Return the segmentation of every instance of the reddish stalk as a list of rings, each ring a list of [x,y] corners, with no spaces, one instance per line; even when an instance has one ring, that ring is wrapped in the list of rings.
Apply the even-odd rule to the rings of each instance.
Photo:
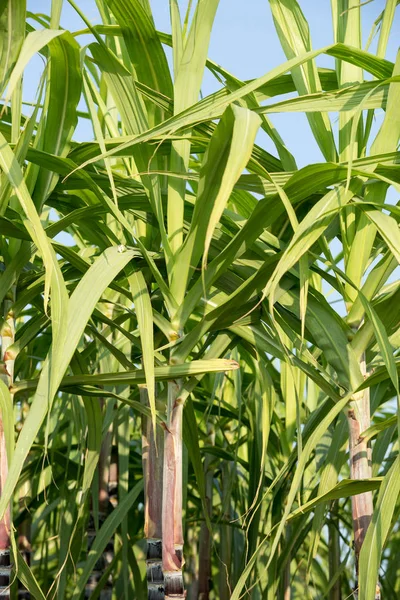
[[[145,517],[144,534],[147,541],[147,550],[146,563],[148,596],[148,600],[164,600],[164,580],[162,568],[162,510],[163,476],[163,453],[164,435],[161,427],[157,427],[155,433],[151,417],[142,416],[142,457],[144,481],[145,511]],[[147,390],[145,386],[140,386],[140,400],[145,406],[149,407]]]
[[[4,373],[3,378],[7,386],[10,388],[14,379],[14,357],[7,349],[13,344],[15,337],[15,321],[14,317],[13,306],[15,299],[15,285],[6,296],[3,302],[3,310],[4,320],[1,332],[1,359],[4,363]],[[10,542],[11,522],[11,506],[9,506],[0,522],[0,596],[6,600],[10,599],[10,581],[11,567],[10,552],[11,546]],[[0,496],[7,480],[8,472],[8,463],[6,447],[6,442],[2,416],[0,414]],[[8,436],[13,432],[7,432]]]
[[[183,404],[179,396],[180,387],[178,381],[169,381],[168,388],[167,425],[165,430],[164,439],[163,499],[162,506],[162,560],[165,588],[165,599],[185,599],[182,568],[184,563],[183,558],[182,498],[182,426]]]

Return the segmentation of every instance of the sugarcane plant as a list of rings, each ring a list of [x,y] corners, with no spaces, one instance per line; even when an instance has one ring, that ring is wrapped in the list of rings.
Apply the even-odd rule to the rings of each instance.
[[[0,169],[0,301],[1,305],[0,460],[0,596],[59,600],[88,598],[117,599],[316,598],[372,600],[398,598],[400,592],[397,561],[400,484],[399,447],[399,212],[395,197],[399,190],[400,58],[388,55],[388,43],[396,28],[396,0],[387,0],[370,36],[377,34],[377,52],[362,48],[362,4],[357,0],[331,0],[334,44],[313,50],[308,23],[297,0],[269,0],[270,10],[287,61],[257,79],[242,81],[207,56],[219,0],[170,1],[170,33],[157,31],[154,19],[158,6],[148,0],[93,0],[99,20],[88,19],[79,2],[67,0],[76,18],[75,30],[63,29],[62,0],[52,0],[50,15],[27,11],[26,0],[14,0],[0,4]],[[274,113],[304,112],[322,159],[301,169],[274,125]],[[37,95],[27,100],[23,76],[37,52],[43,58]],[[219,90],[203,97],[201,89],[205,71],[215,77]],[[261,130],[275,149],[273,154],[259,144]],[[331,57],[333,68],[318,67],[320,56]]]

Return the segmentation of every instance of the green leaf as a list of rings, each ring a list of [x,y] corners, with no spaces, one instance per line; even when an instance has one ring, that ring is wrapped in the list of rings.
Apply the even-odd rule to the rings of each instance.
[[[10,464],[8,478],[0,502],[0,516],[4,513],[16,485],[25,460],[41,426],[61,382],[65,372],[78,344],[88,321],[101,295],[114,278],[126,265],[133,256],[133,252],[124,248],[113,247],[107,249],[93,264],[85,274],[74,291],[67,306],[63,305],[62,323],[68,335],[64,337],[61,344],[56,338],[54,345],[50,350],[43,365],[39,380],[34,384],[37,389],[29,413],[21,432],[16,446],[13,460]],[[54,301],[52,295],[52,306]]]
[[[388,472],[383,479],[371,522],[368,528],[364,542],[361,548],[359,563],[359,600],[374,600],[378,581],[378,576],[382,551],[392,526],[392,519],[398,500],[400,493],[400,457],[398,456]]]
[[[96,536],[92,545],[88,556],[85,562],[84,568],[79,578],[72,595],[72,600],[79,600],[92,571],[99,557],[105,549],[108,542],[137,499],[143,488],[143,481],[139,481],[130,491],[107,518]]]
[[[322,112],[339,112],[353,111],[359,107],[362,102],[363,109],[378,108],[386,108],[389,88],[392,84],[378,81],[355,84],[352,86],[328,92],[319,92],[298,97],[263,106],[255,111],[260,114],[295,112],[315,113]],[[333,162],[337,159],[331,159]]]
[[[309,28],[308,24],[297,1],[293,0],[289,3],[282,0],[269,0],[277,32],[283,49],[288,60],[295,56],[299,56],[312,49]],[[329,117],[324,114],[312,114],[307,116],[315,138],[326,160],[334,162],[337,158],[337,154]],[[320,91],[321,87],[315,61],[311,60],[301,67],[293,68],[292,73],[293,80],[300,96]]]
[[[328,491],[314,498],[301,506],[290,514],[287,521],[291,520],[317,507],[319,504],[338,499],[352,496],[366,492],[379,489],[382,483],[383,478],[378,477],[376,478],[366,479],[360,480],[344,479],[338,483]]]
[[[5,88],[9,83],[10,74],[12,71],[18,58],[25,35],[25,26],[26,0],[10,0],[1,2],[0,11],[0,94],[2,96]]]
[[[287,500],[286,506],[270,549],[269,558],[267,562],[267,569],[272,560],[279,543],[280,537],[282,533],[300,484],[305,466],[308,461],[311,452],[333,420],[346,405],[351,397],[348,395],[340,400],[320,422],[311,433],[307,441],[299,458],[298,464],[294,474]],[[246,583],[248,577],[255,564],[259,554],[269,539],[268,534],[260,543],[254,553],[248,561],[240,576],[231,596],[231,600],[239,600],[242,590]]]
[[[206,492],[204,472],[204,468],[202,463],[199,445],[199,433],[196,420],[193,404],[190,398],[188,398],[185,403],[183,415],[184,422],[183,433],[183,438],[185,445],[186,445],[196,478],[199,493],[203,506],[204,515],[208,526],[211,532],[212,527],[208,510],[207,509]]]
[[[151,300],[143,274],[139,271],[135,271],[128,279],[130,288],[132,295],[139,328],[142,351],[142,359],[144,370],[146,377],[146,383],[150,408],[151,410],[153,428],[155,431],[156,423],[155,377],[154,370],[154,349],[153,326],[153,316]]]
[[[380,211],[364,209],[364,211],[369,220],[374,224],[393,255],[400,265],[400,231],[399,226],[394,218]]]
[[[24,559],[21,553],[18,551],[16,556],[18,580],[23,584],[35,600],[45,600],[46,597],[40,587],[35,577],[30,568]]]
[[[207,360],[195,360],[186,363],[174,365],[170,365],[154,368],[154,373],[155,379],[160,381],[178,379],[183,377],[200,375],[205,373],[231,371],[240,367],[235,360],[221,359],[209,359]],[[137,385],[146,383],[146,377],[143,370],[135,370],[137,371],[110,373],[105,373],[90,375],[75,375],[62,378],[59,385],[63,388],[79,385]],[[24,390],[35,389],[38,385],[38,380],[31,381],[16,381],[12,387],[12,392],[17,393]]]
[[[7,93],[4,100],[4,104],[8,103],[19,80],[28,64],[35,54],[41,50],[57,37],[66,33],[65,31],[61,30],[44,29],[37,31],[32,31],[26,36],[19,54],[18,59],[10,75],[7,85]]]
[[[1,378],[0,381],[0,410],[2,426],[4,431],[8,465],[12,461],[14,450],[14,412],[12,399],[8,387]]]
[[[42,124],[43,128],[40,133],[40,142],[42,150],[55,155],[66,156],[70,148],[71,139],[78,121],[77,107],[81,94],[82,81],[79,46],[69,32],[64,32],[62,36],[54,37],[48,44],[50,56],[49,81],[47,86],[45,102],[46,108],[45,117]],[[41,169],[35,187],[33,197],[35,204],[40,210],[58,180],[58,176],[51,172]]]
[[[233,106],[228,108],[214,132],[202,164],[197,194],[197,198],[189,231],[182,248],[176,258],[174,269],[174,278],[170,284],[179,305],[183,300],[189,280],[202,255],[204,269],[213,232],[226,206],[234,185],[245,167],[249,159],[257,130],[260,124],[260,119],[250,111],[244,108]]]

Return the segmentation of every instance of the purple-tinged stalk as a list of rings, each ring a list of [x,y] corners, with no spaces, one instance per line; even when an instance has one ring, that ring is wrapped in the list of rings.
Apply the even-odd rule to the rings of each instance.
[[[151,418],[143,415],[142,420],[142,456],[144,483],[145,515],[144,533],[147,543],[146,565],[148,596],[148,600],[164,600],[164,581],[162,565],[162,507],[163,485],[163,457],[164,433],[161,427],[157,426],[155,432]],[[140,386],[140,399],[145,406],[149,407],[148,395],[146,386]]]
[[[162,519],[162,562],[165,590],[165,598],[178,600],[185,598],[182,567],[184,563],[183,556],[182,500],[182,429],[183,403],[179,395],[181,385],[176,381],[169,381],[168,387],[167,423],[164,434],[164,459],[163,482]]]
[[[211,559],[212,541],[210,529],[206,521],[203,521],[201,525],[199,547],[199,573],[198,596],[198,600],[209,600],[209,596],[211,587]],[[209,517],[211,518],[212,510],[213,486],[213,479],[214,471],[211,465],[213,459],[212,455],[207,454],[204,463],[205,484],[206,498],[206,509]],[[215,442],[215,434],[213,426],[209,423],[208,428],[208,441],[209,445],[213,446]]]
[[[4,318],[1,330],[1,359],[3,363],[3,369],[2,376],[8,388],[11,388],[14,378],[14,368],[15,358],[7,349],[13,344],[15,337],[15,322],[13,308],[15,297],[15,286],[13,286],[7,294],[3,302],[3,314]],[[11,547],[10,539],[11,527],[11,506],[9,506],[0,522],[0,596],[6,600],[10,599],[10,585],[11,563],[10,555]],[[7,479],[8,473],[8,462],[6,446],[6,441],[3,423],[3,418],[0,414],[0,497]],[[13,434],[13,432],[7,432],[8,435]]]
[[[371,450],[369,443],[361,437],[361,433],[370,427],[370,396],[369,387],[354,395],[354,399],[350,403],[347,413],[347,417],[349,428],[349,441],[350,475],[351,479],[368,479],[372,477]],[[352,496],[352,519],[353,527],[356,573],[356,583],[354,597],[358,600],[358,575],[360,551],[373,515],[373,502],[372,491]],[[365,354],[363,354],[360,361],[362,375],[367,376]],[[380,600],[379,586],[377,586],[375,600]]]

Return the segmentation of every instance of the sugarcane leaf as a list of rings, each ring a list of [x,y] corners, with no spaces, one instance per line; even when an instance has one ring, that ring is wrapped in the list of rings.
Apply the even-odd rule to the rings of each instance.
[[[17,61],[9,77],[7,85],[7,93],[4,100],[4,104],[8,103],[17,84],[25,69],[33,56],[57,37],[64,34],[66,32],[62,30],[41,29],[43,30],[33,31],[28,34],[23,42]]]
[[[143,275],[140,271],[136,270],[128,278],[129,284],[133,299],[140,335],[140,341],[142,349],[142,359],[144,371],[146,375],[146,383],[150,408],[152,417],[153,428],[155,429],[156,425],[155,377],[154,370],[154,348],[153,325],[153,314],[150,296]]]
[[[20,551],[17,551],[16,557],[17,567],[17,572],[18,578],[26,588],[35,600],[45,600],[46,597],[40,587],[32,571],[29,566],[24,559]]]
[[[391,29],[392,28],[394,19],[396,6],[398,5],[398,0],[388,0],[385,4],[385,8],[374,24],[381,23],[380,33],[378,42],[378,46],[376,52],[378,57],[384,57],[386,53],[387,46]]]
[[[0,58],[0,95],[3,95],[5,87],[10,83],[10,74],[14,68],[19,56],[24,41],[25,33],[26,4],[25,0],[14,0],[16,1],[3,2],[0,8],[0,45],[1,49]]]
[[[364,479],[360,480],[344,479],[338,483],[328,491],[323,494],[319,495],[315,498],[304,504],[290,514],[287,520],[294,519],[308,511],[312,510],[320,504],[325,503],[329,501],[356,495],[366,492],[379,489],[382,484],[383,477],[378,477],[376,478]]]
[[[167,135],[199,122],[213,119],[221,115],[228,105],[256,90],[263,85],[288,71],[325,52],[353,63],[381,75],[383,71],[389,78],[393,70],[393,64],[382,59],[378,59],[374,56],[354,48],[349,48],[342,44],[335,44],[315,51],[307,52],[286,62],[263,76],[248,83],[244,86],[228,95],[220,97],[212,95],[199,102],[194,106],[184,110],[179,114],[165,121],[161,124],[142,134],[133,137],[129,140],[109,151],[104,155],[97,156],[83,163],[80,168],[98,160],[114,154],[131,146],[154,139],[156,136]]]
[[[390,250],[400,265],[400,231],[399,226],[394,218],[380,211],[366,209],[365,213],[369,220],[374,224]]]
[[[316,92],[312,94],[305,94],[299,97],[263,106],[255,110],[259,114],[267,114],[293,112],[318,113],[342,111],[340,112],[354,111],[362,102],[363,109],[380,108],[386,108],[390,81],[394,81],[398,82],[398,78],[394,78],[394,80],[390,79],[387,83],[381,81],[365,82],[353,85],[345,88],[327,92]]]
[[[251,111],[233,105],[227,109],[233,116],[234,120],[232,130],[232,136],[230,144],[229,153],[218,192],[214,201],[208,223],[204,243],[204,249],[202,263],[205,269],[214,230],[222,215],[224,208],[226,207],[229,196],[239,176],[246,166],[250,157],[257,132],[261,122]],[[215,168],[212,164],[213,158],[217,158],[211,154],[211,144],[210,142],[208,158],[209,162],[203,173],[204,179],[204,183],[202,181],[202,173],[200,173],[199,190],[201,190],[202,182],[205,188],[209,182],[209,176],[207,171],[210,167]],[[193,216],[193,223],[195,220],[195,213]],[[200,201],[205,202],[204,197]]]
[[[179,55],[175,52],[174,73],[174,101],[173,108],[174,114],[178,114],[195,104],[198,99],[205,66],[212,27],[219,1],[220,0],[206,0],[196,4],[190,26],[187,32],[190,9],[189,4],[184,26],[181,35],[176,29],[180,26],[176,23],[179,17],[176,8],[172,11],[175,37],[180,36]],[[184,179],[168,179],[168,235],[171,245],[171,249],[174,254],[181,248],[183,241],[184,205],[186,183]],[[191,147],[190,139],[173,141],[171,147],[170,166],[171,170],[181,173],[187,173]],[[176,266],[174,262],[171,275],[172,281],[176,280]]]
[[[209,512],[207,508],[206,493],[203,462],[202,463],[199,445],[199,434],[193,404],[190,398],[188,398],[185,403],[183,415],[184,422],[183,433],[183,439],[188,451],[193,467],[198,487],[198,491],[203,505],[204,517],[211,532],[212,528]]]
[[[364,542],[361,548],[359,564],[359,596],[360,600],[374,600],[378,581],[378,576],[382,551],[392,526],[392,520],[400,492],[400,457],[397,456],[395,462],[383,479],[371,522],[368,528]]]
[[[397,423],[397,415],[394,415],[382,421],[372,425],[366,430],[361,434],[362,438],[367,442],[381,432],[391,427]]]
[[[373,373],[366,379],[364,383],[362,383],[356,391],[360,391],[367,388],[375,385],[389,379],[390,381],[390,376],[385,365],[381,367],[378,367],[374,369]],[[400,359],[395,360],[397,372],[400,374]]]
[[[174,269],[174,279],[172,283],[176,298],[183,299],[190,277],[202,256],[204,269],[213,232],[227,203],[232,190],[235,183],[248,161],[260,121],[252,112],[244,108],[233,106],[227,109],[213,134],[201,167],[197,198],[189,231],[182,248],[176,258]]]
[[[83,592],[87,581],[100,555],[101,555],[110,539],[128,513],[129,509],[133,506],[139,495],[143,489],[143,481],[139,481],[130,491],[107,518],[98,532],[94,540],[88,556],[85,562],[84,568],[79,578],[72,595],[72,600],[78,600]]]
[[[13,402],[8,388],[4,381],[0,378],[0,408],[2,425],[5,437],[5,441],[8,463],[10,463],[12,459],[14,450],[14,437],[13,433],[14,429],[14,425]]]
[[[204,360],[194,360],[186,363],[156,367],[154,369],[154,376],[157,381],[162,381],[170,379],[178,379],[183,377],[200,375],[210,372],[221,372],[234,370],[240,368],[236,361],[228,359],[213,359]],[[146,383],[146,377],[144,371],[139,369],[135,371],[111,373],[105,374],[105,373],[90,375],[76,375],[60,378],[60,386],[67,389],[69,386],[84,385],[137,385]],[[11,388],[14,394],[25,390],[34,389],[39,385],[37,380],[29,381],[16,381]]]
[[[132,62],[135,66],[136,75],[138,80],[167,97],[172,97],[173,91],[171,78],[166,57],[154,26],[153,19],[141,3],[136,0],[106,0],[119,24]],[[162,112],[154,121],[151,117],[150,122],[156,122],[162,120]]]
[[[50,80],[46,90],[46,102],[48,106],[43,130],[40,134],[41,147],[45,151],[55,155],[66,156],[69,150],[71,139],[78,121],[77,106],[81,95],[82,81],[79,46],[68,31],[61,36],[56,37],[49,42],[50,64],[49,76]],[[37,207],[41,208],[57,181],[58,177],[49,171],[41,169],[36,183],[33,198]]]
[[[306,53],[300,57],[287,61],[284,65],[272,70],[264,76],[253,81],[225,97],[216,99],[212,96],[201,101],[195,105],[182,111],[182,113],[168,119],[161,124],[142,134],[131,137],[131,139],[113,149],[107,151],[106,155],[99,155],[84,162],[80,168],[121,151],[134,145],[151,140],[158,136],[168,135],[181,129],[192,125],[201,121],[206,121],[217,117],[221,115],[227,106],[233,104],[233,102],[254,91],[259,87],[278,76],[283,74],[294,66],[301,65],[306,61],[317,56],[327,48],[318,51],[314,51]]]
[[[393,354],[393,350],[388,338],[388,336],[384,325],[372,305],[361,292],[359,292],[360,298],[368,318],[372,324],[377,342],[385,365],[389,374],[389,376],[398,395],[399,395],[399,382],[397,373],[396,364]]]
[[[287,497],[287,503],[281,519],[277,527],[277,531],[271,545],[267,567],[271,563],[282,533],[300,484],[303,474],[304,467],[308,460],[311,452],[333,420],[346,405],[350,397],[346,396],[339,401],[335,405],[313,430],[310,434],[299,458],[298,464],[294,474],[289,493]],[[248,561],[239,578],[231,596],[231,600],[239,600],[242,590],[259,554],[262,550],[269,539],[269,534],[259,544],[257,548]]]
[[[345,458],[346,446],[348,442],[348,423],[343,412],[338,419],[332,437],[331,443],[320,477],[317,494],[318,498],[328,492],[326,491],[333,488],[332,484],[336,482]],[[320,503],[316,508],[313,520],[308,561],[308,570],[310,570],[312,561],[317,553],[320,540],[326,507],[325,503]]]
[[[327,361],[335,370],[342,385],[349,389],[353,389],[359,385],[362,380],[356,356],[348,342],[350,331],[322,295],[312,289],[308,298],[306,326],[317,346],[321,347]],[[297,293],[290,290],[279,298],[279,304],[300,317],[300,305]]]
[[[0,514],[4,513],[12,494],[27,455],[46,416],[51,403],[83,333],[89,318],[103,292],[113,279],[126,265],[133,256],[133,252],[123,247],[113,247],[107,249],[93,264],[85,274],[74,291],[68,303],[63,304],[62,323],[64,327],[64,337],[61,344],[59,340],[55,340],[43,365],[39,380],[35,384],[36,392],[27,418],[25,422],[18,440],[6,483],[0,502]]]
[[[400,136],[400,118],[398,112],[398,105],[400,101],[400,87],[398,82],[400,75],[400,53],[399,51],[397,57],[393,71],[393,79],[390,84],[387,101],[387,105],[383,122],[371,146],[371,154],[375,154],[384,151],[397,149]]]
[[[296,0],[289,3],[279,0],[269,0],[276,29],[283,49],[288,59],[302,54],[312,49],[309,28],[308,24],[300,7]],[[324,114],[310,114],[308,119],[315,138],[326,160],[336,160],[337,154],[329,117]],[[322,90],[316,66],[312,59],[301,67],[292,69],[293,80],[300,96]]]

